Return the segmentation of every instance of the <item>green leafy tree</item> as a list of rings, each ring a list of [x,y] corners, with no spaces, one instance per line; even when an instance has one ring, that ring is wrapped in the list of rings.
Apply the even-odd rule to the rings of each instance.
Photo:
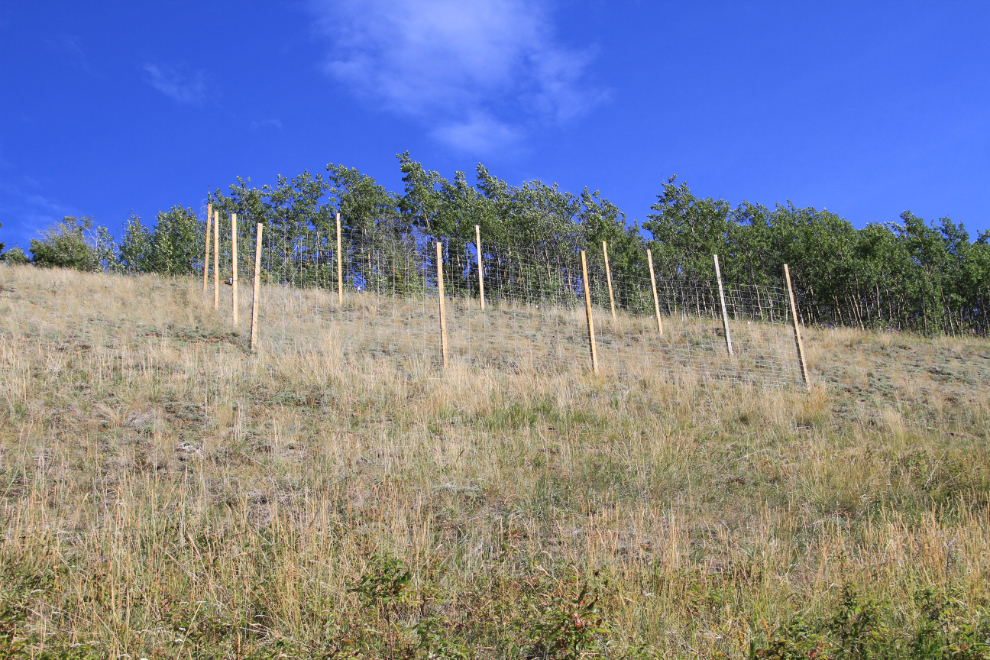
[[[425,234],[432,234],[442,201],[438,189],[443,179],[437,172],[425,170],[421,163],[412,161],[408,151],[398,156],[404,189],[404,193],[397,202],[397,210],[408,226],[417,228]]]
[[[805,317],[805,322],[830,321],[837,309],[842,309],[852,281],[858,235],[852,225],[835,214],[824,210],[820,211],[813,208],[797,208],[788,202],[787,206],[778,205],[770,215],[766,230],[769,234],[765,252],[756,246],[751,252],[760,261],[743,270],[757,269],[761,263],[769,281],[780,282],[784,263],[788,264],[801,302],[799,313]]]
[[[119,251],[119,259],[123,269],[128,272],[136,273],[143,272],[151,272],[150,260],[152,249],[152,231],[143,225],[140,218],[132,213],[128,218],[124,234]]]
[[[107,272],[117,273],[121,271],[118,255],[118,248],[113,237],[106,227],[97,226],[93,236],[93,250],[100,268]]]
[[[718,254],[728,267],[724,274],[729,278],[733,277],[730,255],[730,226],[733,222],[730,205],[724,200],[694,197],[686,183],[676,186],[676,176],[672,176],[663,186],[664,192],[650,208],[655,212],[649,215],[643,227],[652,234],[651,248],[656,268],[667,273],[676,273],[692,279],[711,280],[714,276],[713,254]]]
[[[980,233],[976,242],[965,250],[959,274],[957,290],[962,301],[960,312],[960,324],[964,327],[981,327],[985,329],[990,327],[990,270],[990,231]]]
[[[30,263],[30,260],[20,247],[13,247],[0,256],[0,260],[9,265],[22,265]]]
[[[184,209],[180,206],[175,206],[167,211],[158,213],[156,226],[150,242],[150,252],[147,258],[148,270],[164,275],[184,275],[196,272],[200,266],[202,252],[201,248],[204,230],[192,209]]]
[[[125,232],[119,251],[119,262],[123,270],[130,272],[158,273],[164,275],[183,275],[197,272],[201,267],[202,249],[205,227],[196,217],[192,210],[176,206],[167,211],[159,212],[154,231],[143,225],[140,217],[131,214],[127,221]]]
[[[270,254],[268,267],[275,263],[285,264],[285,268],[269,275],[280,281],[296,281],[293,277],[296,271],[292,258],[292,247],[299,236],[293,229],[295,225],[279,211],[270,199],[272,189],[268,187],[258,188],[250,186],[250,180],[237,177],[237,183],[228,186],[229,196],[218,189],[209,195],[209,199],[214,212],[218,214],[219,260],[222,277],[228,277],[230,270],[232,249],[231,234],[231,215],[237,215],[238,261],[239,271],[244,272],[253,267],[255,227],[258,222],[264,225],[270,247],[281,251],[277,254]],[[200,241],[194,252],[198,255],[204,254],[205,226],[205,221],[200,226]]]
[[[20,247],[14,247],[4,253],[5,243],[0,242],[0,261],[9,265],[21,265],[29,262],[28,258]],[[2,224],[0,224],[0,228],[2,228]]]
[[[42,239],[31,239],[31,249],[34,264],[44,267],[70,268],[86,272],[93,272],[101,268],[100,257],[97,251],[97,246],[91,237],[87,237],[85,232],[93,230],[93,222],[91,217],[78,218],[67,216],[61,221],[50,227],[42,233]]]
[[[394,222],[398,215],[395,196],[371,177],[341,165],[327,164],[328,190],[330,200],[321,223],[328,228],[333,226],[335,213],[340,212],[342,221],[342,231],[350,241],[359,243],[371,240],[377,228],[383,225],[390,225],[394,232],[404,233],[404,228]]]

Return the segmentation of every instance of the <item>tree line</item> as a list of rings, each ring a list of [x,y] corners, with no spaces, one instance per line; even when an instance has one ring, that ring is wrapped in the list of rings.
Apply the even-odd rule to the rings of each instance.
[[[481,227],[486,261],[507,272],[492,282],[522,280],[524,266],[557,276],[550,264],[572,263],[579,250],[586,250],[593,269],[601,269],[603,240],[608,242],[610,268],[617,283],[648,279],[646,249],[651,250],[658,278],[686,282],[711,281],[714,277],[712,255],[718,253],[725,281],[778,286],[784,262],[789,265],[805,323],[908,330],[929,334],[987,334],[990,322],[990,232],[981,232],[973,241],[962,225],[945,218],[929,223],[905,210],[897,222],[873,223],[859,230],[832,212],[779,204],[772,208],[747,202],[734,206],[722,199],[696,197],[685,183],[669,178],[641,227],[601,194],[587,189],[576,195],[536,180],[513,186],[479,164],[472,184],[461,171],[450,180],[416,162],[406,153],[398,156],[404,189],[396,194],[356,169],[330,163],[324,172],[277,178],[275,185],[255,187],[246,179],[209,193],[209,202],[225,221],[235,212],[240,219],[238,240],[245,270],[252,264],[255,222],[266,226],[266,275],[276,281],[335,286],[335,271],[318,256],[330,254],[336,246],[336,214],[340,212],[351,277],[368,282],[392,266],[380,262],[430,258],[426,246],[440,239],[454,277],[448,287],[468,286],[471,276],[475,224]],[[131,215],[119,246],[106,229],[94,226],[91,218],[67,218],[31,244],[32,262],[40,266],[179,275],[202,272],[206,223],[193,209],[177,206],[158,214],[153,228]],[[223,224],[221,252],[229,264],[230,226]],[[632,293],[624,298],[620,285],[618,305],[635,307]],[[326,273],[312,268],[313,263],[326,265]]]

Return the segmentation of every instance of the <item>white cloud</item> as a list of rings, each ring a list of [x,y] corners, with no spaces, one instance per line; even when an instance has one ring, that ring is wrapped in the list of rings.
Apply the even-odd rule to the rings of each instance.
[[[497,149],[514,149],[523,137],[520,129],[498,121],[486,115],[476,114],[462,122],[448,123],[440,126],[432,131],[431,135],[442,142],[457,149],[474,153],[489,153]]]
[[[206,89],[205,75],[203,71],[197,71],[191,74],[182,73],[172,67],[146,63],[143,68],[147,75],[146,82],[156,89],[179,103],[188,104],[198,103],[205,97]]]
[[[426,123],[432,135],[453,147],[471,151],[485,151],[519,139],[529,124],[563,122],[581,114],[603,99],[602,91],[586,91],[585,75],[592,58],[588,52],[571,50],[556,42],[548,0],[310,0],[321,33],[331,40],[331,50],[325,65],[326,72],[351,89],[353,93],[396,114],[410,116]]]

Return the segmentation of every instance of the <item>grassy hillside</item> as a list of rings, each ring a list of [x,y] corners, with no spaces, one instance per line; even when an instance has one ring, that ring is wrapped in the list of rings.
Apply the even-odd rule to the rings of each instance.
[[[0,269],[0,657],[362,657],[371,658],[758,657],[986,657],[990,532],[990,345],[985,341],[808,328],[806,340],[814,389],[764,389],[714,382],[672,384],[651,376],[622,379],[580,373],[546,374],[474,369],[401,369],[365,359],[346,363],[335,350],[248,352],[245,322],[237,333],[203,299],[196,279],[127,278],[23,267]]]

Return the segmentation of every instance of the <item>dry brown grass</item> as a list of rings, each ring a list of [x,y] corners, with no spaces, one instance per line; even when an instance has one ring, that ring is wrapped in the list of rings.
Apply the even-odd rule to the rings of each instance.
[[[660,373],[693,381],[712,377],[735,382],[792,385],[801,382],[792,331],[785,322],[755,323],[741,318],[729,321],[734,354],[728,358],[721,318],[710,308],[707,315],[665,317],[663,335],[659,337],[655,316],[618,312],[614,319],[607,309],[595,307],[593,313],[599,371],[608,376],[650,378]],[[370,292],[348,291],[343,307],[325,290],[270,285],[261,296],[260,346],[271,352],[335,353],[337,361],[386,357],[403,364],[412,361],[439,367],[439,313],[436,296],[387,296]],[[586,371],[590,366],[585,305],[575,297],[567,297],[570,304],[541,301],[538,305],[517,300],[490,301],[483,311],[475,298],[455,296],[445,302],[449,360],[508,371],[565,373]],[[242,300],[239,308],[241,319],[250,314],[250,301]]]
[[[9,266],[0,272],[0,596],[13,617],[8,641],[27,653],[89,649],[102,657],[283,657],[415,655],[415,624],[435,616],[442,637],[474,657],[516,657],[534,647],[547,610],[575,597],[585,581],[599,594],[605,627],[589,654],[664,656],[741,657],[750,643],[794,615],[826,612],[846,582],[889,604],[905,622],[921,617],[914,594],[925,587],[952,592],[965,607],[984,607],[987,595],[990,402],[990,344],[980,339],[936,339],[848,330],[806,330],[813,391],[697,381],[672,382],[648,373],[622,379],[581,373],[510,372],[459,365],[442,374],[425,362],[343,358],[333,335],[304,351],[246,351],[246,321],[237,331],[201,297],[197,281],[115,277]],[[365,604],[348,588],[380,566],[388,554],[408,565],[412,583],[394,609]]]

